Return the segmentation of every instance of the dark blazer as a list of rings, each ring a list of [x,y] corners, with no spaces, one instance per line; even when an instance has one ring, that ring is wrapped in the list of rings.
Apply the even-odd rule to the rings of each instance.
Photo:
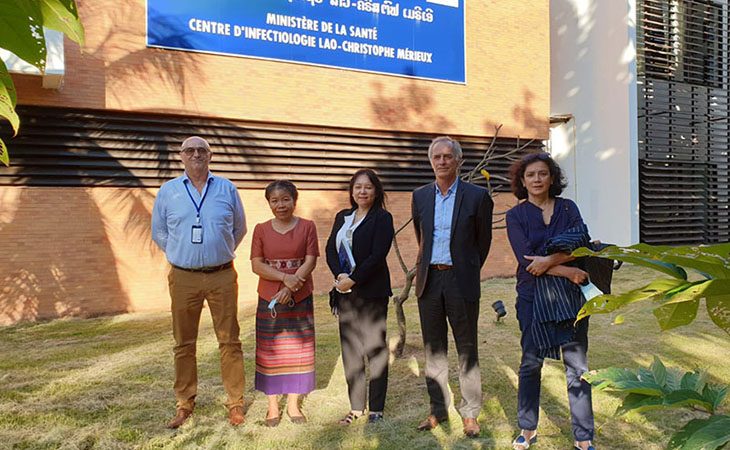
[[[389,269],[386,261],[386,257],[391,247],[394,234],[393,219],[391,214],[386,210],[380,208],[371,209],[353,233],[352,244],[352,251],[356,266],[350,277],[356,283],[352,288],[354,293],[361,298],[386,298],[392,295]],[[335,277],[342,272],[336,247],[336,236],[343,224],[345,216],[352,213],[355,209],[346,209],[337,213],[331,232],[326,245],[326,253],[327,263],[332,273]]]
[[[480,270],[486,259],[490,248],[492,236],[492,222],[493,202],[487,190],[461,180],[457,186],[452,219],[450,249],[453,267],[462,296],[468,301],[478,301],[480,297]],[[436,184],[434,182],[414,190],[412,198],[412,217],[419,247],[417,260],[416,281],[416,296],[422,297],[427,280],[428,269],[432,254],[434,223],[435,195]]]

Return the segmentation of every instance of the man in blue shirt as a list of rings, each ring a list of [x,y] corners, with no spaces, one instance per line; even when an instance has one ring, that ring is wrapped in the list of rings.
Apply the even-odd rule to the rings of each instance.
[[[175,417],[167,424],[168,428],[179,428],[193,412],[197,390],[196,343],[203,301],[207,300],[220,350],[222,381],[228,397],[226,404],[229,411],[229,422],[235,426],[244,422],[243,401],[245,379],[237,313],[237,274],[233,266],[234,252],[246,233],[244,210],[236,188],[229,180],[212,175],[208,168],[212,155],[209,144],[202,137],[192,136],[183,141],[180,154],[185,170],[185,174],[162,185],[156,197],[152,215],[152,239],[165,253],[172,267],[168,276],[173,324],[175,373],[174,391],[177,398],[177,411]]]
[[[429,159],[435,175],[435,182],[414,190],[412,200],[412,217],[419,246],[416,275],[416,289],[423,340],[426,353],[425,374],[432,412],[417,428],[422,431],[430,430],[447,419],[450,400],[448,384],[448,322],[451,326],[459,359],[459,375],[462,397],[459,412],[463,419],[465,435],[471,438],[478,437],[480,429],[476,419],[480,413],[482,400],[477,341],[477,323],[479,312],[480,286],[480,270],[486,259],[491,244],[493,203],[487,190],[458,179],[459,171],[464,158],[459,142],[446,136],[434,138],[429,148]]]

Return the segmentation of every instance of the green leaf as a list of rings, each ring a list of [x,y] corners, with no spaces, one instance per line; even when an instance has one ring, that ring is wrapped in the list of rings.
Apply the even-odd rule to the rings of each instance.
[[[704,388],[702,394],[703,399],[712,405],[712,411],[716,411],[719,407],[728,394],[728,387],[723,385],[715,384],[707,384]]]
[[[712,404],[704,399],[701,394],[693,390],[687,389],[682,389],[668,393],[664,398],[664,403],[667,408],[678,408],[688,406],[700,407],[704,409],[708,412],[712,411]]]
[[[662,253],[661,258],[663,261],[694,269],[703,273],[708,274],[715,278],[730,278],[730,244],[721,244],[712,246],[684,246],[676,247]]]
[[[0,47],[8,50],[20,58],[33,65],[43,72],[45,67],[47,53],[43,28],[43,18],[41,10],[37,1],[23,0],[0,0]]]
[[[8,69],[4,61],[0,58],[0,90],[4,87],[7,92],[6,93],[9,97],[13,108],[17,105],[17,96],[13,81]]]
[[[681,326],[689,324],[695,319],[699,305],[699,299],[691,301],[687,301],[680,303],[671,303],[663,305],[655,309],[653,313],[657,319],[661,329],[665,331]]]
[[[665,293],[673,289],[690,284],[681,279],[658,279],[646,286],[620,295],[603,295],[595,297],[585,303],[577,315],[576,322],[589,315],[596,314],[609,313],[632,303],[665,295]]]
[[[615,416],[624,414],[630,411],[635,411],[640,412],[644,411],[664,408],[664,398],[660,396],[652,396],[634,393],[629,393],[614,413]]]
[[[685,389],[692,390],[698,393],[702,392],[706,384],[707,372],[703,370],[697,370],[694,372],[688,372],[682,377],[681,384],[681,389]]]
[[[583,247],[574,251],[572,255],[577,257],[582,256],[594,256],[623,261],[637,265],[651,268],[676,278],[686,280],[687,276],[686,272],[683,268],[661,260],[662,251],[667,251],[673,248],[666,246],[659,246],[653,247],[646,244],[637,244],[629,247],[610,246],[598,252],[594,252],[587,248]]]
[[[662,387],[655,383],[650,375],[648,380],[642,380],[633,372],[627,369],[609,367],[592,373],[586,373],[581,377],[599,390],[607,390],[646,395],[651,396],[658,396],[665,395]]]
[[[667,371],[665,366],[658,357],[655,356],[652,365],[649,367],[653,375],[654,380],[658,385],[663,387],[666,386],[667,378]]]
[[[0,117],[6,118],[10,122],[15,134],[16,134],[20,125],[20,120],[15,110],[15,104],[16,96],[14,86],[4,62],[0,58]],[[3,154],[7,159],[7,152],[6,148]]]
[[[666,383],[665,386],[668,391],[672,391],[681,389],[681,381],[685,372],[676,367],[672,367],[667,369]]]
[[[72,40],[81,45],[85,45],[85,36],[83,27],[79,17],[77,8],[74,0],[40,0],[40,7],[43,17],[43,25],[48,28],[56,30],[64,33]]]
[[[726,295],[730,294],[730,279],[711,279],[709,280],[703,280],[692,283],[685,288],[680,288],[667,292],[667,303],[681,302],[716,295]]]
[[[0,141],[0,162],[2,162],[5,166],[9,166],[9,156],[7,148],[3,140],[1,138]]]
[[[707,295],[706,300],[706,305],[708,314],[712,321],[720,328],[724,330],[730,335],[730,294],[725,294],[723,295]]]
[[[714,415],[707,419],[695,419],[689,422],[678,432],[673,435],[667,446],[667,450],[714,450],[730,441],[730,417],[723,415]]]

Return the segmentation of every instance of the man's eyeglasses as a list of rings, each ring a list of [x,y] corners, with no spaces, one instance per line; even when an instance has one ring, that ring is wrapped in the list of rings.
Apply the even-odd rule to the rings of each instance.
[[[182,149],[181,152],[185,155],[189,157],[194,155],[196,152],[204,156],[208,154],[209,150],[207,148],[203,147],[187,147],[189,148]]]
[[[535,153],[530,153],[522,157],[523,162],[528,163],[532,162],[538,159],[542,161],[547,161],[551,159],[551,157],[549,153],[543,152],[537,152]]]

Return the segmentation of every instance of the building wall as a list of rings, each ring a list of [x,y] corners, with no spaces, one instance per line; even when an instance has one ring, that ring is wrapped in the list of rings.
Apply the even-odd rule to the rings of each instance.
[[[570,185],[564,195],[576,201],[594,238],[621,245],[629,245],[639,242],[638,192],[638,162],[635,9],[635,1],[565,0],[553,0],[550,5],[551,27],[551,116],[571,116],[568,122],[553,129],[551,140],[551,151],[566,173]]]
[[[3,244],[2,271],[0,275],[0,326],[22,320],[33,320],[66,316],[92,316],[112,313],[170,309],[166,275],[169,268],[164,255],[150,239],[149,221],[157,189],[0,187],[0,240]],[[252,230],[255,224],[269,219],[272,215],[261,190],[239,190],[247,215],[249,231],[238,249],[235,263],[239,276],[239,303],[248,305],[256,301],[257,278],[251,271],[249,260]],[[296,214],[316,222],[322,255],[336,212],[349,205],[346,193],[341,191],[301,191]],[[491,252],[482,272],[483,277],[512,276],[516,265],[503,230],[496,230]],[[397,228],[410,217],[410,192],[390,192],[388,196],[388,205]],[[397,237],[405,262],[409,267],[414,264],[417,250],[413,229],[409,224]],[[316,293],[325,293],[330,289],[332,277],[322,256],[314,273]],[[393,250],[388,260],[394,287],[403,285],[404,276]],[[515,202],[514,196],[505,194],[497,197],[495,211],[502,211]]]
[[[499,0],[466,2],[467,84],[463,85],[271,61],[145,48],[145,0],[78,0],[79,10],[86,32],[86,44],[82,49],[69,40],[65,41],[66,73],[61,91],[42,90],[40,76],[15,76],[21,104],[153,112],[168,112],[284,123],[304,123],[314,125],[402,131],[419,131],[481,136],[494,134],[494,124],[504,124],[501,136],[547,138],[549,103],[549,37],[548,0]]]
[[[383,133],[453,134],[487,141],[501,123],[500,137],[544,140],[549,136],[549,0],[489,0],[466,2],[466,47],[467,81],[464,85],[279,62],[145,48],[145,0],[77,0],[87,37],[83,48],[65,39],[65,83],[60,90],[42,89],[40,76],[13,75],[20,104],[137,113],[156,113],[313,126],[325,130],[340,127]],[[149,239],[149,217],[156,189],[98,187],[90,181],[90,187],[56,187],[0,186],[0,240],[4,247],[0,261],[0,323],[73,315],[87,316],[130,311],[169,309],[165,257]],[[321,252],[335,212],[349,203],[342,191],[303,190],[299,204],[299,215],[314,218],[319,229]],[[503,230],[496,232],[491,253],[482,276],[511,276],[516,266]],[[255,301],[256,280],[249,265],[250,233],[240,247],[237,260],[241,303]],[[241,189],[250,227],[271,217],[260,189]],[[398,225],[409,218],[410,192],[391,192],[389,206]],[[407,228],[399,241],[407,263],[414,264],[416,250],[412,229]],[[314,275],[318,294],[329,290],[331,277],[322,258]],[[389,260],[394,286],[402,286],[403,274],[392,252]],[[497,202],[497,212],[515,201],[511,195],[502,195]],[[400,163],[396,170],[408,171],[407,163]],[[59,152],[73,144],[57,143]],[[8,140],[12,159],[13,139]]]

